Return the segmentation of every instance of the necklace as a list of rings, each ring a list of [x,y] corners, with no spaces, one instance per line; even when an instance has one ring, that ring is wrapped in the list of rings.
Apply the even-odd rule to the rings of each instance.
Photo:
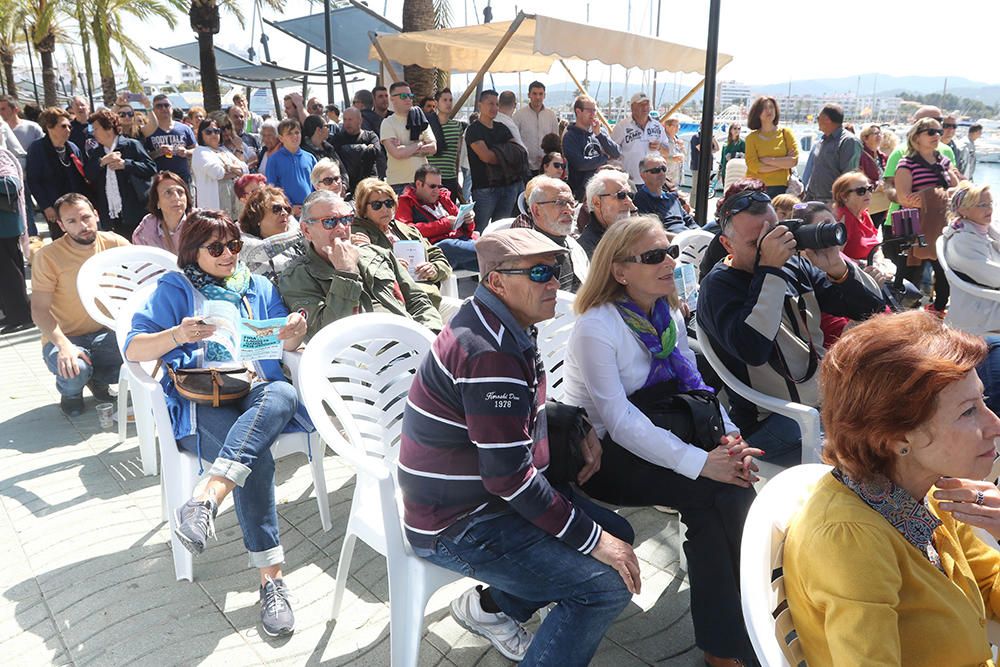
[[[68,150],[64,144],[62,147],[54,147],[56,151],[58,160],[63,167],[69,167],[72,162],[68,159],[64,160],[64,158],[67,154]]]

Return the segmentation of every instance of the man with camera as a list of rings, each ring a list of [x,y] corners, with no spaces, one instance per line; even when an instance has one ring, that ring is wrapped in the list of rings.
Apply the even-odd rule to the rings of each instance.
[[[785,220],[779,225],[768,195],[752,189],[731,196],[719,209],[720,241],[730,256],[717,264],[701,283],[697,314],[699,338],[705,336],[729,371],[747,385],[765,394],[815,407],[819,405],[818,366],[824,352],[820,322],[822,313],[859,320],[885,309],[880,287],[854,264],[846,263],[839,252],[847,235],[841,223],[801,224],[801,220]],[[767,411],[737,396],[732,396],[732,418],[753,445],[768,452],[764,459],[784,466],[800,461],[800,433],[795,421]]]

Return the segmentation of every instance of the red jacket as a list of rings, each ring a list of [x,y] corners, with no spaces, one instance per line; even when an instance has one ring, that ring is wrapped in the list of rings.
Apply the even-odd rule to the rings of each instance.
[[[400,221],[414,226],[429,242],[434,243],[449,238],[475,238],[475,222],[467,223],[457,230],[452,231],[450,218],[457,215],[458,209],[456,205],[451,199],[449,190],[443,186],[439,190],[439,202],[446,215],[438,217],[430,206],[425,206],[418,201],[414,185],[408,185],[398,200],[396,219]]]

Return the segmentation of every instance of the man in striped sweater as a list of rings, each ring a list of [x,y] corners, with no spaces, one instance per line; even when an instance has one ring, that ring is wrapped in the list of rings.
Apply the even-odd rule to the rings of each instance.
[[[399,470],[407,538],[418,556],[492,585],[490,589],[472,588],[451,604],[452,614],[462,626],[487,638],[506,657],[533,665],[587,665],[608,627],[640,587],[638,562],[630,544],[612,535],[614,515],[573,494],[569,485],[554,489],[543,474],[549,464],[548,435],[545,414],[545,372],[537,352],[533,325],[553,317],[560,265],[556,260],[566,250],[532,229],[508,229],[479,239],[476,249],[483,282],[438,337],[412,384],[404,415]],[[600,446],[592,431],[583,442],[586,464],[577,481],[585,480],[599,467]],[[559,602],[533,637],[520,625],[549,602]]]

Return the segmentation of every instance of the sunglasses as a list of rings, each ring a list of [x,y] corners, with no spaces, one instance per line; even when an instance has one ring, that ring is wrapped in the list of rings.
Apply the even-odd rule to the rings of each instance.
[[[659,166],[659,167],[647,169],[644,170],[644,173],[649,173],[653,174],[664,173],[668,170],[666,166]]]
[[[383,207],[390,208],[395,208],[396,203],[392,198],[388,198],[384,200],[377,200],[369,202],[369,204],[374,211],[380,211]]]
[[[942,123],[942,127],[945,129],[957,129],[958,125],[955,123]]]
[[[627,198],[632,198],[632,192],[628,190],[622,190],[616,193],[607,193],[599,195],[601,197],[608,197],[613,196],[621,202]]]
[[[397,93],[392,96],[398,97],[402,100],[411,100],[415,98],[415,95],[412,93]]]
[[[547,283],[554,278],[558,279],[562,268],[560,264],[546,265],[548,264],[538,264],[529,268],[515,269],[496,269],[497,273],[516,275],[527,275],[530,281],[537,283]]]
[[[239,253],[243,246],[243,242],[240,240],[231,240],[225,243],[218,241],[213,242],[207,245],[199,246],[208,252],[211,257],[216,258],[220,257],[227,248],[231,254],[235,255]]]
[[[551,162],[552,166],[560,170],[565,168],[565,163],[559,162]]]
[[[134,112],[132,111],[119,111],[118,113],[119,117],[132,117],[134,116]]]
[[[727,218],[732,217],[750,208],[755,202],[760,203],[770,203],[771,199],[766,193],[755,190],[741,193],[735,197],[727,204],[723,206],[723,215]]]
[[[432,190],[436,190],[440,189],[443,185],[441,184],[435,184],[425,183],[424,185],[428,188]]]
[[[355,216],[351,214],[349,215],[332,217],[309,221],[310,223],[317,222],[321,224],[325,230],[332,230],[341,225],[346,227],[351,225]]]
[[[279,215],[283,213],[288,214],[292,213],[292,207],[282,204],[271,204],[271,212],[275,215]]]
[[[335,183],[341,182],[341,176],[331,176],[329,177],[325,177],[319,180],[321,183],[327,186],[331,186]]]
[[[154,106],[156,108],[170,108],[171,104],[168,102],[161,102],[159,103],[155,103]]]
[[[863,186],[855,188],[849,189],[848,192],[853,193],[859,196],[862,196],[869,193],[873,193],[877,187],[873,184],[869,184],[868,186]]]
[[[203,135],[217,135],[221,134],[221,129],[217,128],[207,128],[202,131]]]
[[[657,265],[662,263],[668,255],[673,259],[678,259],[680,250],[677,245],[671,245],[667,247],[657,248],[644,252],[637,256],[628,257],[621,261],[628,263],[639,263],[647,265]]]
[[[930,136],[939,136],[943,134],[943,130],[938,128],[927,128],[919,131],[918,134],[924,133]]]

